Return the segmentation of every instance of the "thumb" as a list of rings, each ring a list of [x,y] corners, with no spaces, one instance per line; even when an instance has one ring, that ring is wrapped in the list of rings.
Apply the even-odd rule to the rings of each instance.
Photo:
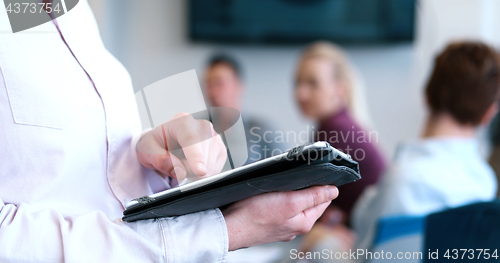
[[[339,193],[337,187],[328,185],[326,186],[318,186],[310,187],[300,191],[303,197],[299,199],[299,206],[303,212],[306,209],[315,207],[327,202],[329,202],[337,197]]]

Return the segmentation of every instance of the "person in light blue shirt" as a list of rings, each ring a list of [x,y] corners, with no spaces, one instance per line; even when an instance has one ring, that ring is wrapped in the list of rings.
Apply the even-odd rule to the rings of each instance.
[[[376,186],[367,189],[355,206],[352,221],[354,228],[358,234],[357,248],[366,249],[371,247],[377,223],[381,218],[395,216],[422,216],[448,208],[460,206],[474,202],[493,200],[497,190],[497,184],[494,173],[486,161],[482,159],[478,151],[478,143],[474,138],[478,127],[488,124],[498,110],[498,99],[500,95],[500,59],[498,53],[487,45],[476,42],[457,42],[449,45],[435,60],[435,66],[426,88],[426,97],[429,113],[422,137],[417,140],[401,144],[397,150],[391,167]]]

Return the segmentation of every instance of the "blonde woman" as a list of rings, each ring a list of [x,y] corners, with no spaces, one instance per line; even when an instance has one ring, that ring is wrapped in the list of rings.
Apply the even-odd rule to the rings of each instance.
[[[369,120],[365,105],[355,73],[345,55],[338,46],[325,42],[318,42],[309,46],[304,50],[297,68],[295,94],[296,100],[303,114],[307,117],[316,121],[318,129],[315,140],[328,141],[331,145],[344,152],[349,154],[359,163],[362,179],[357,182],[340,187],[341,196],[335,200],[319,222],[325,226],[348,225],[351,209],[365,187],[376,183],[385,169],[386,164],[376,145],[378,137],[362,128],[370,126]],[[327,233],[323,229],[320,233]]]

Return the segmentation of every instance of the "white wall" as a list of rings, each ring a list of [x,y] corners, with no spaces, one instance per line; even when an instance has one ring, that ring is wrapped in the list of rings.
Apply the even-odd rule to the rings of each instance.
[[[244,107],[246,112],[262,117],[279,130],[304,130],[308,122],[302,119],[293,101],[293,74],[296,61],[300,50],[300,46],[225,46],[206,44],[194,44],[189,41],[187,35],[187,1],[179,0],[107,0],[103,2],[96,0],[89,0],[97,18],[105,45],[125,66],[130,72],[136,91],[162,78],[194,68],[201,79],[205,60],[214,50],[225,50],[234,55],[244,66],[247,90]],[[500,10],[499,1],[489,0],[421,0],[419,8],[417,38],[414,44],[360,47],[345,47],[353,63],[359,70],[364,79],[370,112],[387,156],[391,156],[398,141],[416,137],[420,132],[425,115],[422,97],[422,87],[429,71],[432,57],[449,39],[465,36],[477,37],[496,43],[500,16],[496,16],[494,10]]]

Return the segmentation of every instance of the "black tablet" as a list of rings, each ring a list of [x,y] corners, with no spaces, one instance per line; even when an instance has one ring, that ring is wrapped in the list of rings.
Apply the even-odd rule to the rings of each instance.
[[[361,179],[358,164],[349,156],[331,146],[326,142],[318,142],[307,145],[296,147],[284,153],[271,157],[231,170],[155,194],[134,199],[126,205],[123,220],[128,222],[143,219],[147,219],[170,216],[177,216],[223,206],[256,195],[268,192],[297,190],[316,185],[334,185],[338,186]]]

